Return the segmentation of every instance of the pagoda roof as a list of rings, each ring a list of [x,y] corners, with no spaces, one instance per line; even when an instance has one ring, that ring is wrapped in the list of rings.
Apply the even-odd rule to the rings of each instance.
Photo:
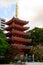
[[[14,41],[15,42],[16,41],[26,43],[28,43],[32,41],[31,39],[26,39],[18,37],[16,37],[16,36],[9,39],[13,42]]]
[[[9,25],[13,23],[11,22],[13,22],[22,26],[27,24],[28,22],[29,21],[24,21],[14,17],[13,18],[4,24]]]
[[[18,35],[24,37],[30,36],[32,34],[28,33],[27,33],[15,30],[13,30],[9,32],[5,35],[7,36],[10,37],[8,36],[14,35]]]
[[[7,30],[8,31],[12,29],[12,28],[15,29],[22,31],[28,30],[29,28],[30,27],[25,27],[18,25],[17,25],[14,23],[13,23],[8,27],[3,30]]]
[[[20,49],[22,49],[27,50],[32,48],[32,46],[28,46],[19,44],[13,44],[13,46],[15,46],[19,48]]]

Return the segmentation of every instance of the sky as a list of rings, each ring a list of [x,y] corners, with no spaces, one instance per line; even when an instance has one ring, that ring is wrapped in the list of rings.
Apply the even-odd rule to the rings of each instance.
[[[18,16],[20,17],[17,17],[23,20],[30,21],[28,22],[30,23],[25,26],[30,27],[30,29],[33,29],[35,27],[41,27],[42,29],[43,25],[43,0],[4,0],[0,0],[0,18],[5,18],[6,20],[10,20],[14,15],[15,17],[15,13],[16,9],[15,11],[16,7],[16,2],[18,1]]]

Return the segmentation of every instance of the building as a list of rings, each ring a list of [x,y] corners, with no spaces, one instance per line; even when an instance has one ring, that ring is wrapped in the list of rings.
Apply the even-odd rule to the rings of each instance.
[[[29,29],[29,27],[23,27],[30,22],[26,21],[24,21],[19,19],[18,16],[18,5],[16,3],[16,16],[14,17],[10,20],[5,23],[5,25],[7,25],[9,26],[3,29],[10,32],[6,33],[6,36],[9,37],[9,40],[8,40],[11,45],[13,45],[13,47],[15,47],[19,49],[20,53],[21,56],[23,54],[24,56],[24,52],[27,50],[29,50],[33,47],[29,46],[27,46],[24,44],[31,43],[32,40],[31,39],[27,39],[25,38],[29,36],[32,35],[25,32],[23,32]]]
[[[27,37],[31,35],[32,34],[30,34],[23,32],[29,29],[29,27],[24,27],[24,25],[28,24],[28,21],[24,21],[14,17],[13,18],[4,24],[8,25],[9,26],[4,29],[5,30],[10,32],[6,33],[6,36],[9,37],[9,41],[13,46],[18,48],[20,52],[21,55],[23,52],[23,55],[26,50],[30,50],[31,48],[31,46],[27,46],[24,44],[31,43],[32,40],[30,39],[24,39]]]
[[[5,25],[4,22],[5,24],[5,19],[1,18],[0,19],[0,28],[2,31],[5,26]]]

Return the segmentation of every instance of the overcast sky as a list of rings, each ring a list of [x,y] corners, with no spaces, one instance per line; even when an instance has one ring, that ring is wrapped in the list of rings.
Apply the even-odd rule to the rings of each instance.
[[[18,11],[19,17],[19,18],[30,22],[29,23],[27,26],[31,27],[29,28],[31,29],[35,27],[43,27],[43,0],[18,0],[18,10],[19,12]],[[17,0],[0,0],[0,18],[6,18],[6,20],[8,20],[12,18],[14,16],[15,16],[16,2]]]

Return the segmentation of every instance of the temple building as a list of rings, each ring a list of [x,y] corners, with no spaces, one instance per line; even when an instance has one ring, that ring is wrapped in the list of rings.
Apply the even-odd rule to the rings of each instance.
[[[27,46],[24,44],[31,43],[32,40],[31,39],[27,39],[25,38],[29,36],[32,35],[25,32],[25,31],[29,29],[29,27],[23,27],[30,22],[21,20],[18,18],[17,5],[16,6],[16,17],[13,17],[13,18],[4,24],[8,25],[9,26],[4,29],[5,30],[9,32],[5,35],[10,38],[9,39],[9,40],[11,44],[15,47],[15,46],[19,48],[20,52],[20,53],[24,53],[25,50],[30,50],[32,48],[29,46]]]
[[[0,19],[0,28],[2,31],[4,27],[5,29],[5,25],[4,22],[5,24],[5,19],[1,18]]]

